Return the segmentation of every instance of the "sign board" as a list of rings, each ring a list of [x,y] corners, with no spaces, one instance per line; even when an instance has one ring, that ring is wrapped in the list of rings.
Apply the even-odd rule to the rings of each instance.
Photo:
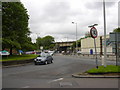
[[[115,41],[120,42],[120,33],[116,32],[118,33],[110,33],[110,41],[113,42],[117,42]]]
[[[111,44],[111,42],[109,38],[106,38],[106,44],[107,46]],[[104,40],[102,40],[102,45],[104,45]]]
[[[90,33],[92,38],[96,38],[98,34],[97,31],[98,30],[94,27],[93,26],[90,30]]]
[[[97,29],[93,26],[90,30],[91,37],[94,38],[94,44],[95,48],[96,60],[96,68],[98,68],[98,64],[97,55],[96,43],[95,39],[97,36]]]
[[[40,49],[43,50],[43,46],[40,46]]]

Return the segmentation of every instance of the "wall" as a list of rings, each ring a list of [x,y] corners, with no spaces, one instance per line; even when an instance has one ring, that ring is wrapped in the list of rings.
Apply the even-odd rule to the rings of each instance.
[[[93,55],[95,53],[94,42],[94,39],[90,37],[86,38],[85,38],[81,40],[81,52],[84,54],[90,54],[90,49],[94,50],[93,51]],[[96,40],[96,44],[97,54],[100,54],[101,53],[101,49],[103,53],[104,51],[104,45],[103,47],[104,43],[104,36],[98,36],[95,40]],[[107,53],[111,54],[112,52],[112,46],[108,45],[107,48]],[[107,35],[106,38],[109,39],[109,35]],[[101,42],[100,37],[102,37],[102,43],[99,42]],[[100,44],[102,44],[102,48],[101,45]]]

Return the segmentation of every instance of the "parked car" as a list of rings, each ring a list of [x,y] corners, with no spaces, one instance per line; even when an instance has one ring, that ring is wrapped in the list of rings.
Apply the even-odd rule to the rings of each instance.
[[[40,52],[36,52],[36,55],[40,55],[42,53]]]
[[[8,51],[4,50],[5,51],[0,51],[0,55],[3,56],[10,55],[10,53]]]
[[[52,56],[48,55],[41,55],[43,56],[39,55],[35,60],[34,58],[34,63],[35,65],[42,64],[46,64],[44,65],[48,64],[53,63],[53,59]]]
[[[81,54],[81,51],[76,52],[79,54]]]
[[[26,52],[24,53],[26,54],[35,54],[35,51],[28,51]]]

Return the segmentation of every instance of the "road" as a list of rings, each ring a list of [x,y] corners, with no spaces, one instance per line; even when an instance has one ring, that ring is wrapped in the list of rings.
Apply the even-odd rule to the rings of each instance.
[[[3,70],[2,76],[3,74],[2,81],[3,81],[2,84],[3,88],[118,88],[118,79],[116,78],[76,78],[72,77],[72,74],[77,73],[83,72],[91,68],[95,67],[95,60],[89,59],[75,58],[77,57],[64,56],[58,55],[60,56],[53,56],[54,62],[54,63],[46,65],[35,65],[33,64],[22,66],[17,67],[3,68],[2,72]],[[106,63],[110,64],[116,64],[112,61]],[[100,61],[99,64],[100,65],[101,65]]]

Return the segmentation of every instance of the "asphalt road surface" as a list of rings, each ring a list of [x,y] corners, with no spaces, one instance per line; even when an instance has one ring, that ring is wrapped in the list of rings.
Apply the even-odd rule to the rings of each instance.
[[[73,57],[68,56],[64,56],[58,55],[60,56],[53,56],[54,61],[53,62],[52,64],[42,65],[34,65],[34,63],[28,65],[16,67],[4,68],[2,70],[2,88],[118,88],[118,79],[116,78],[76,78],[72,77],[72,74],[77,73],[83,72],[91,68],[95,67],[95,60],[91,59],[85,59]],[[108,61],[107,64],[115,64],[115,61]],[[101,62],[99,62],[99,65],[101,65]]]

